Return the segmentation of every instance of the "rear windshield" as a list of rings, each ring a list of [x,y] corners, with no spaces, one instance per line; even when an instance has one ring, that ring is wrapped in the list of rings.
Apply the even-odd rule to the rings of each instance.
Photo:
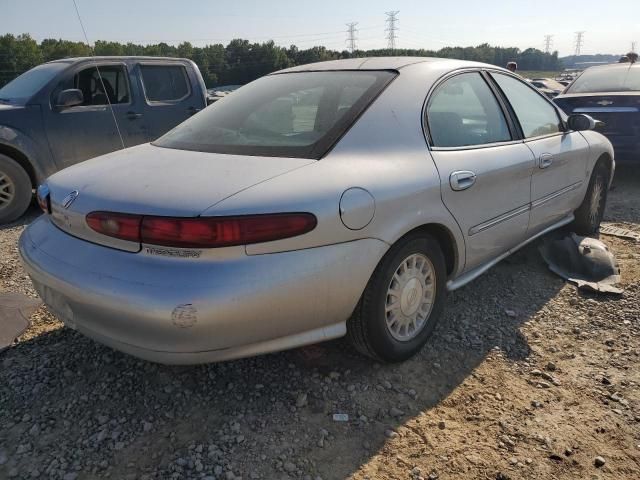
[[[28,71],[19,76],[0,89],[0,100],[11,103],[23,103],[33,96],[61,71],[69,66],[66,62],[43,64]]]
[[[640,66],[633,66],[629,65],[587,69],[568,88],[567,93],[617,92],[630,91],[640,91]]]
[[[329,71],[277,74],[263,77],[232,93],[208,107],[202,112],[178,126],[156,141],[154,145],[170,148],[208,152],[264,156],[311,158],[320,158],[344,132],[370,103],[394,77],[395,73],[387,71]]]

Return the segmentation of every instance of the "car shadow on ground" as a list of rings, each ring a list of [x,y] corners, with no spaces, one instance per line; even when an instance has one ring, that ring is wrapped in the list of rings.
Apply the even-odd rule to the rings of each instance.
[[[499,350],[510,360],[523,360],[531,353],[520,327],[558,293],[564,283],[549,273],[534,245],[526,247],[466,287],[448,295],[446,313],[429,344],[414,358],[401,364],[381,365],[354,353],[344,339],[302,349],[224,363],[187,367],[170,367],[142,361],[100,345],[68,329],[57,329],[15,346],[0,357],[0,394],[5,405],[18,405],[19,415],[9,418],[0,413],[0,441],[14,451],[18,443],[32,442],[31,452],[19,462],[32,463],[34,458],[46,458],[45,467],[55,458],[65,458],[70,466],[76,461],[87,478],[110,472],[112,478],[124,478],[127,474],[151,472],[163,479],[176,472],[190,478],[199,476],[197,460],[201,454],[203,472],[213,472],[216,465],[249,479],[249,472],[258,472],[265,478],[291,478],[320,474],[323,479],[344,478],[356,471],[386,444],[388,434],[421,413],[437,407],[482,363],[492,350]],[[29,437],[21,417],[26,413],[48,425],[37,438]],[[333,413],[349,414],[349,422],[333,421]],[[37,377],[25,385],[22,380],[27,376]],[[109,465],[99,465],[106,456]]]

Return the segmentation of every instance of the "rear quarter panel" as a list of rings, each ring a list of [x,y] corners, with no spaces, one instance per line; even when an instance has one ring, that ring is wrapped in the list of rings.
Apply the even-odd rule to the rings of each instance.
[[[439,175],[427,147],[422,127],[422,106],[432,82],[448,70],[444,65],[437,70],[420,63],[405,68],[324,158],[316,162],[238,193],[212,206],[204,212],[204,216],[295,211],[310,211],[318,217],[318,225],[314,231],[298,237],[246,247],[249,255],[306,248],[367,238],[380,239],[390,246],[411,230],[426,224],[435,223],[445,227],[454,239],[457,262],[454,273],[463,269],[465,257],[464,241],[458,225],[441,201]],[[360,230],[350,230],[343,225],[339,211],[340,197],[350,187],[359,187],[369,191],[375,200],[375,214],[371,222]]]

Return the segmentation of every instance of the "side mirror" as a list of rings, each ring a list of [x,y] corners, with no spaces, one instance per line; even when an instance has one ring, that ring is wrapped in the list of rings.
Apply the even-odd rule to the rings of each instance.
[[[57,100],[56,107],[61,108],[67,108],[75,106],[80,105],[84,102],[84,99],[82,91],[78,89],[69,89],[61,91],[58,95]]]
[[[569,129],[573,131],[580,131],[593,130],[597,127],[602,125],[602,122],[597,121],[588,115],[582,114],[573,114],[568,117],[567,124]]]

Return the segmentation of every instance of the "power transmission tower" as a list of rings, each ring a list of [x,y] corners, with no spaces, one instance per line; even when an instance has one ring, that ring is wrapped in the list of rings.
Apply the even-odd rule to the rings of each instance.
[[[584,43],[584,35],[585,31],[577,31],[579,32],[575,32],[576,37],[575,38],[575,56],[579,56],[581,53],[581,48],[583,47]]]
[[[394,52],[396,45],[396,41],[397,37],[396,32],[398,28],[396,24],[398,21],[397,14],[398,16],[399,11],[391,11],[389,12],[384,12],[387,17],[386,21],[387,27],[385,30],[387,33],[388,48],[390,49],[392,54]]]
[[[355,22],[345,24],[348,26],[347,35],[347,40],[346,40],[349,50],[352,54],[357,48],[356,41],[356,35],[357,31],[355,27],[359,23]]]
[[[545,40],[544,39],[545,46],[545,52],[546,54],[550,54],[551,52],[552,41],[553,35],[548,35],[548,34],[544,36]]]

